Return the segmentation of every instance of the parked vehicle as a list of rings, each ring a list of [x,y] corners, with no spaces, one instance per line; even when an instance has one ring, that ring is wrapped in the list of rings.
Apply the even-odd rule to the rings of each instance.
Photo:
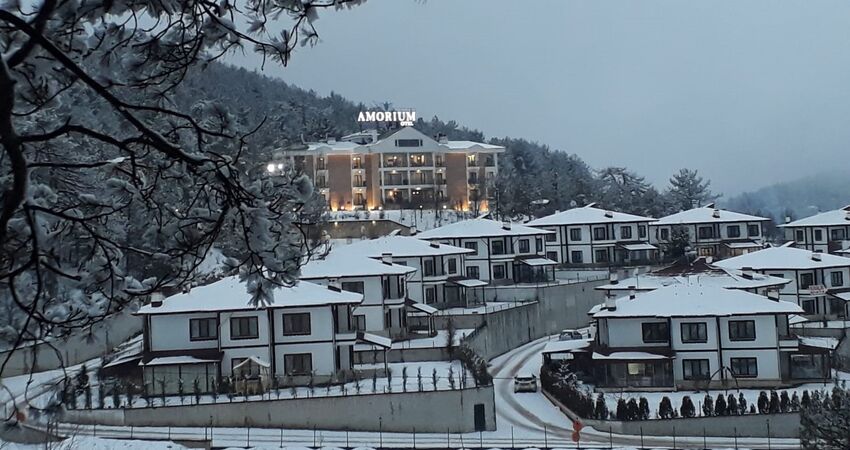
[[[572,329],[565,329],[560,332],[559,336],[559,340],[563,341],[583,339],[584,335],[580,331]]]
[[[538,392],[538,384],[537,377],[532,374],[518,374],[514,379],[514,393],[523,392]]]

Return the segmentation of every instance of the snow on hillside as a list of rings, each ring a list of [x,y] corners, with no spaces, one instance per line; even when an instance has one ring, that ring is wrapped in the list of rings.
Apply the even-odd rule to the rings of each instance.
[[[80,449],[91,450],[162,450],[169,449],[174,450],[190,448],[170,441],[153,441],[114,439],[106,439],[87,436],[73,436],[63,441],[46,444],[42,443],[38,444],[23,444],[7,442],[0,440],[0,449],[7,450],[38,450],[48,448],[52,450],[76,450]]]

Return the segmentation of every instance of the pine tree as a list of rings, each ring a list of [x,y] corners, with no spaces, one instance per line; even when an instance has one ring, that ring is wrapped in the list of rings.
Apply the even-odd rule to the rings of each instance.
[[[772,390],[769,399],[768,412],[772,414],[779,413],[780,411],[780,400],[778,394]]]
[[[808,390],[804,390],[802,395],[801,404],[801,408],[806,408],[810,406],[811,402],[811,398]]]
[[[722,393],[717,395],[717,399],[715,403],[714,408],[715,415],[719,416],[723,416],[727,415],[727,405],[725,397]]]
[[[795,412],[799,411],[801,407],[800,399],[796,391],[795,390],[792,394],[790,402],[790,411]]]
[[[120,408],[120,390],[118,385],[116,382],[116,384],[112,386],[111,395],[112,393],[112,398],[113,408],[117,409]]]
[[[714,415],[714,401],[712,397],[709,393],[706,393],[703,402],[702,408],[703,412],[703,416],[709,417]]]
[[[597,396],[594,409],[594,418],[601,420],[607,420],[609,416],[609,412],[604,395],[601,391]]]
[[[744,415],[746,414],[748,409],[748,405],[746,399],[743,394],[744,393],[739,393],[738,399],[739,415]]]
[[[670,400],[668,396],[663,396],[660,402],[659,407],[658,414],[661,419],[668,419],[672,417],[674,409]]]
[[[735,395],[730,393],[727,398],[727,410],[730,415],[739,415],[740,411],[737,399],[736,399]]]
[[[626,410],[627,420],[633,421],[635,420],[639,420],[640,416],[640,411],[637,400],[634,398],[630,398],[627,403]]]
[[[718,196],[713,194],[710,190],[710,181],[705,180],[699,175],[697,170],[691,170],[684,168],[674,175],[669,179],[670,185],[667,194],[674,208],[681,210],[687,210],[695,207],[702,206],[707,203],[715,200]]]
[[[691,400],[690,396],[684,396],[682,399],[682,403],[680,409],[681,417],[687,418],[691,418],[696,416],[696,410],[692,400]]]
[[[650,409],[648,401],[645,397],[640,397],[639,404],[639,420],[648,420],[650,417]]]
[[[617,405],[615,415],[616,419],[620,421],[624,421],[628,420],[628,415],[627,404],[624,398],[621,397],[617,402]]]
[[[788,395],[787,391],[782,391],[780,397],[780,403],[779,407],[781,412],[788,412],[790,408],[790,399]]]
[[[199,378],[196,377],[193,381],[193,391],[195,399],[195,403],[196,405],[200,404],[201,396],[201,391],[200,382]]]
[[[433,369],[432,370],[432,376],[431,374],[432,382],[432,386],[435,391],[438,389],[438,383],[439,379],[436,368],[435,368]]]
[[[770,406],[770,401],[766,392],[762,390],[759,395],[757,404],[759,413],[764,414],[768,413]]]
[[[850,449],[850,394],[844,386],[834,388],[827,403],[826,398],[822,401],[818,400],[812,395],[810,403],[801,407],[800,420],[801,429],[800,433],[802,447],[807,450],[822,449]]]

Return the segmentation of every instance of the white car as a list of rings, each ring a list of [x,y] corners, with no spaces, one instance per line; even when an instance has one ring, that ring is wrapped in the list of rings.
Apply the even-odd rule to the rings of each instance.
[[[514,379],[514,393],[523,392],[538,392],[538,386],[537,377],[532,374],[517,374]]]
[[[561,341],[576,340],[583,339],[584,335],[580,331],[571,329],[565,329],[560,332],[558,339]]]

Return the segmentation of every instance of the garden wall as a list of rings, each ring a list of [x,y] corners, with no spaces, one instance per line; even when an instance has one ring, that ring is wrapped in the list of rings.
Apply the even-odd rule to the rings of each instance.
[[[484,430],[492,431],[496,429],[493,385],[485,387],[428,392],[390,393],[255,401],[115,410],[67,410],[62,422],[121,426],[230,427],[256,427],[364,431],[451,433],[477,432],[475,425],[475,410],[483,408]]]

